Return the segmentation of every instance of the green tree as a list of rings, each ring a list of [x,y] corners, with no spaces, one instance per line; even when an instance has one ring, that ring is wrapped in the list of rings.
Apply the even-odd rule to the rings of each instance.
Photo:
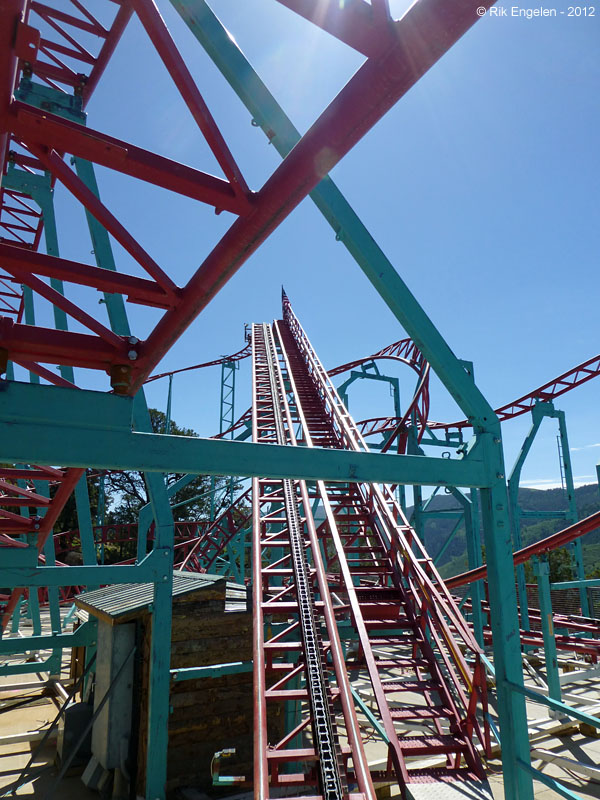
[[[128,471],[108,472],[105,478],[105,492],[114,507],[107,513],[107,523],[129,523],[136,522],[141,508],[150,501],[143,473]],[[197,521],[210,518],[211,498],[211,477],[199,475],[171,498],[174,521]],[[226,490],[227,478],[217,477],[215,481],[215,517],[228,506],[229,500]],[[164,434],[166,430],[166,414],[156,409],[149,409],[151,422],[154,433]],[[181,427],[171,419],[170,435],[197,437],[198,435],[193,429]],[[184,473],[168,473],[166,485],[170,486],[182,477]]]
[[[140,510],[150,501],[143,473],[134,471],[109,471],[104,474],[105,496],[105,524],[114,524],[137,523]],[[199,521],[209,519],[211,506],[211,477],[199,475],[170,499],[172,500],[174,521]],[[70,496],[54,527],[57,532],[77,529],[79,527],[74,496]],[[96,523],[101,474],[96,471],[88,471],[87,479],[92,523]],[[229,505],[229,493],[225,491],[228,482],[228,478],[216,477],[215,482],[215,501],[214,512],[216,517]],[[152,427],[155,433],[166,433],[166,414],[156,409],[149,410]],[[193,429],[181,427],[171,420],[170,435],[197,437],[198,435]],[[183,473],[168,473],[167,478],[168,487],[183,476]]]

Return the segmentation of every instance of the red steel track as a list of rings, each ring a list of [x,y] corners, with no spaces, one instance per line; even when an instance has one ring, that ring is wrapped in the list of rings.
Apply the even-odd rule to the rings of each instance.
[[[324,757],[316,747],[290,748],[291,734],[279,743],[269,742],[266,724],[268,704],[288,698],[311,698],[310,680],[293,689],[307,662],[290,659],[292,652],[307,653],[307,636],[302,624],[304,616],[322,620],[330,640],[318,643],[322,672],[333,672],[326,685],[338,687],[330,697],[330,727],[341,729],[350,741],[356,736],[353,718],[344,704],[348,669],[370,682],[378,714],[389,741],[388,768],[371,779],[396,780],[403,791],[411,782],[478,782],[484,774],[471,737],[478,736],[485,748],[489,742],[480,714],[486,710],[486,685],[479,647],[390,491],[376,486],[327,484],[320,481],[310,490],[304,481],[253,481],[254,586],[256,715],[260,731],[255,741],[255,786],[260,787],[259,797],[268,797],[268,787],[279,784],[279,766],[287,761],[305,763],[303,772],[285,776],[285,783],[317,784],[325,797],[320,769]],[[254,378],[253,428],[255,441],[287,443],[363,450],[367,448],[284,297],[284,320],[271,325],[253,326]],[[362,773],[362,743],[352,742],[353,773],[348,770],[347,753],[339,752],[336,768],[341,781],[355,779],[368,790],[369,776]],[[339,661],[337,633],[347,618],[360,647],[352,662]],[[297,574],[294,537],[299,537],[310,568],[311,590],[303,597]],[[447,767],[415,772],[406,761],[409,757],[441,754],[447,755]],[[263,640],[264,615],[285,623]],[[315,724],[314,715],[307,710],[293,735]],[[316,503],[323,508],[324,522],[317,523],[312,513]],[[407,701],[406,692],[419,695],[418,703]],[[473,660],[470,666],[460,649],[466,648]],[[414,726],[426,735],[412,735]],[[301,433],[297,443],[295,431],[299,424]]]
[[[516,418],[530,411],[537,401],[550,401],[582,385],[600,374],[600,355],[596,355],[514,401],[496,409],[495,412],[501,422]],[[380,417],[363,420],[357,423],[363,436],[385,433],[396,429],[402,419],[395,417]],[[455,422],[441,422],[427,421],[427,427],[432,430],[456,430],[469,427],[468,419]]]

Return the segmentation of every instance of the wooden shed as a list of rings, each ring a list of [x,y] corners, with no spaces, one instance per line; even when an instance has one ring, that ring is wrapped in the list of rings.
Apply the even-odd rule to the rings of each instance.
[[[226,761],[228,774],[252,776],[253,709],[252,671],[233,674],[171,682],[167,790],[182,786],[193,786],[206,791],[212,784],[211,762],[215,753],[223,748],[235,748],[236,754]],[[215,575],[174,572],[171,670],[236,662],[252,662],[252,614],[247,610],[246,588]],[[142,584],[103,588],[77,596],[75,602],[79,609],[98,618],[100,627],[135,623],[138,656],[135,662],[133,684],[129,771],[136,776],[137,795],[144,795],[146,762],[153,755],[146,752],[146,736],[148,713],[148,673],[152,620],[153,584]],[[283,720],[271,719],[270,724],[279,727]]]

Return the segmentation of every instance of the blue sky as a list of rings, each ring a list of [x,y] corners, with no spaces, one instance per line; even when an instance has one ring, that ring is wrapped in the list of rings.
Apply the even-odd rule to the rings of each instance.
[[[481,19],[456,45],[339,164],[331,175],[458,355],[475,363],[475,379],[493,406],[502,405],[598,352],[597,278],[600,235],[598,220],[598,148],[600,69],[600,6],[594,18],[561,15],[569,6],[556,0],[557,17],[529,19],[510,17]],[[270,320],[280,314],[280,286],[284,284],[296,311],[326,367],[372,352],[405,335],[309,199],[305,201],[233,278],[162,362],[160,372],[236,351],[243,345],[244,322]],[[297,127],[304,132],[360,65],[359,55],[272,0],[214,0],[213,7]],[[132,21],[89,106],[88,125],[216,174],[220,171],[140,26]],[[179,284],[184,283],[232,222],[231,214],[214,215],[211,209],[100,168],[97,176],[104,201]],[[257,190],[281,160],[168,3],[158,3],[184,56],[251,187]],[[575,477],[582,483],[593,481],[599,450],[598,382],[591,382],[556,402],[567,414]],[[174,419],[208,436],[218,428],[218,369],[176,377],[173,410]],[[56,195],[62,255],[92,263],[82,211],[59,187]],[[534,448],[524,472],[524,483],[541,487],[556,483],[558,472],[554,427],[547,422],[543,442]],[[368,385],[351,394],[350,409],[357,418],[389,413],[392,406],[385,390]],[[510,467],[530,422],[525,418],[504,425],[507,463]],[[432,417],[443,420],[461,416],[443,388],[434,380]],[[133,333],[143,339],[157,318],[156,312],[129,305]],[[250,405],[248,363],[239,372],[237,412]],[[166,381],[149,387],[149,403],[165,408]],[[68,290],[100,316],[104,313],[93,292]],[[106,389],[105,377],[79,372],[82,385]],[[116,245],[117,265],[139,275],[127,255]],[[412,374],[398,370],[406,400],[412,388]],[[48,308],[38,303],[39,321],[46,319]],[[409,4],[397,0],[392,6],[398,14]]]

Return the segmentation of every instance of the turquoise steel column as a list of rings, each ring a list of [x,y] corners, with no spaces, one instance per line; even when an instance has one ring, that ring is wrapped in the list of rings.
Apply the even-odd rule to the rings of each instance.
[[[26,325],[35,325],[35,318],[33,294],[31,288],[24,284],[22,286],[24,301],[24,320]],[[29,370],[29,382],[33,384],[40,384],[40,377],[35,373]]]
[[[165,796],[167,769],[169,704],[173,565],[174,525],[164,476],[157,473],[146,473],[145,478],[155,524],[154,549],[162,554],[167,572],[165,581],[154,584],[154,595],[150,660],[149,702],[146,783],[146,799],[151,800],[162,800]],[[113,253],[108,234],[104,227],[86,210],[86,215],[94,248],[95,261],[99,267],[116,271]],[[122,295],[105,293],[104,297],[111,326],[114,332],[129,337],[132,344],[138,342],[131,334]],[[133,422],[135,430],[151,432],[152,428],[144,394],[142,389],[134,399]],[[74,162],[78,175],[95,195],[100,197],[92,163],[75,157]],[[138,553],[141,543],[138,538]]]
[[[518,760],[530,765],[530,749],[525,704],[516,692],[510,689],[507,683],[523,684],[523,675],[512,556],[507,490],[504,477],[503,460],[500,437],[493,442],[493,447],[488,446],[485,453],[488,463],[497,476],[494,485],[488,489],[481,489],[482,517],[488,569],[488,585],[490,601],[495,673],[497,682],[498,712],[500,727],[505,797],[509,800],[533,800],[533,785],[530,778],[517,766]]]
[[[425,528],[423,516],[423,500],[422,487],[419,485],[412,485],[413,505],[413,509],[410,521],[422,543],[425,544]],[[411,427],[408,433],[406,454],[413,455],[422,455],[423,452],[417,443],[417,439],[415,431],[415,420],[413,419]]]
[[[565,485],[567,495],[568,513],[565,517],[569,524],[573,524],[578,521],[578,516],[572,467],[565,415],[565,411],[557,410],[556,415],[559,426],[559,439],[561,446],[561,454]],[[582,581],[586,579],[583,557],[581,538],[577,538],[571,543],[570,548],[576,579]],[[582,614],[587,617],[591,616],[586,586],[582,585],[579,589]]]
[[[513,549],[518,550],[522,548],[521,527],[521,513],[518,495],[522,469],[524,463],[529,453],[544,416],[540,408],[540,404],[536,404],[532,410],[533,423],[522,445],[508,480],[509,503]],[[521,615],[521,626],[523,630],[530,630],[524,564],[516,567],[520,609]]]
[[[471,501],[461,490],[454,488],[452,492],[453,496],[462,504],[464,511],[465,534],[466,538],[468,566],[469,570],[474,569],[482,565],[482,556],[481,545],[475,512]],[[472,605],[472,621],[475,637],[480,646],[484,647],[483,632],[483,613],[482,606],[484,598],[482,581],[474,581],[469,587]]]
[[[537,579],[539,604],[541,617],[546,669],[546,676],[550,698],[561,702],[561,689],[558,669],[557,652],[553,622],[553,617],[549,575],[550,571],[547,555],[532,558],[534,571]]]
[[[53,636],[61,634],[61,622],[58,587],[52,586],[47,588],[49,613],[50,618],[51,632]],[[51,676],[60,675],[62,656],[62,649],[57,648],[53,649],[50,657],[46,662],[46,668]],[[55,555],[54,540],[52,536],[49,536],[46,541],[43,550],[46,565],[51,566],[55,565]],[[47,482],[34,482],[34,486],[37,493],[48,498],[50,496],[49,489]],[[36,597],[36,601],[39,601],[37,588],[30,588],[30,597],[32,592]],[[46,512],[46,508],[41,508],[37,510],[39,516],[43,517]]]
[[[106,502],[105,489],[105,473],[101,472],[99,476],[98,497],[98,501],[96,519],[96,524],[98,527],[96,531],[97,534],[96,539],[99,537],[99,548],[98,543],[96,540],[96,551],[100,559],[100,563],[104,564],[104,548],[103,531],[102,529],[105,523]]]
[[[168,375],[168,393],[166,413],[165,428],[165,434],[169,435],[171,428],[171,418],[172,398],[172,394],[173,374]]]

